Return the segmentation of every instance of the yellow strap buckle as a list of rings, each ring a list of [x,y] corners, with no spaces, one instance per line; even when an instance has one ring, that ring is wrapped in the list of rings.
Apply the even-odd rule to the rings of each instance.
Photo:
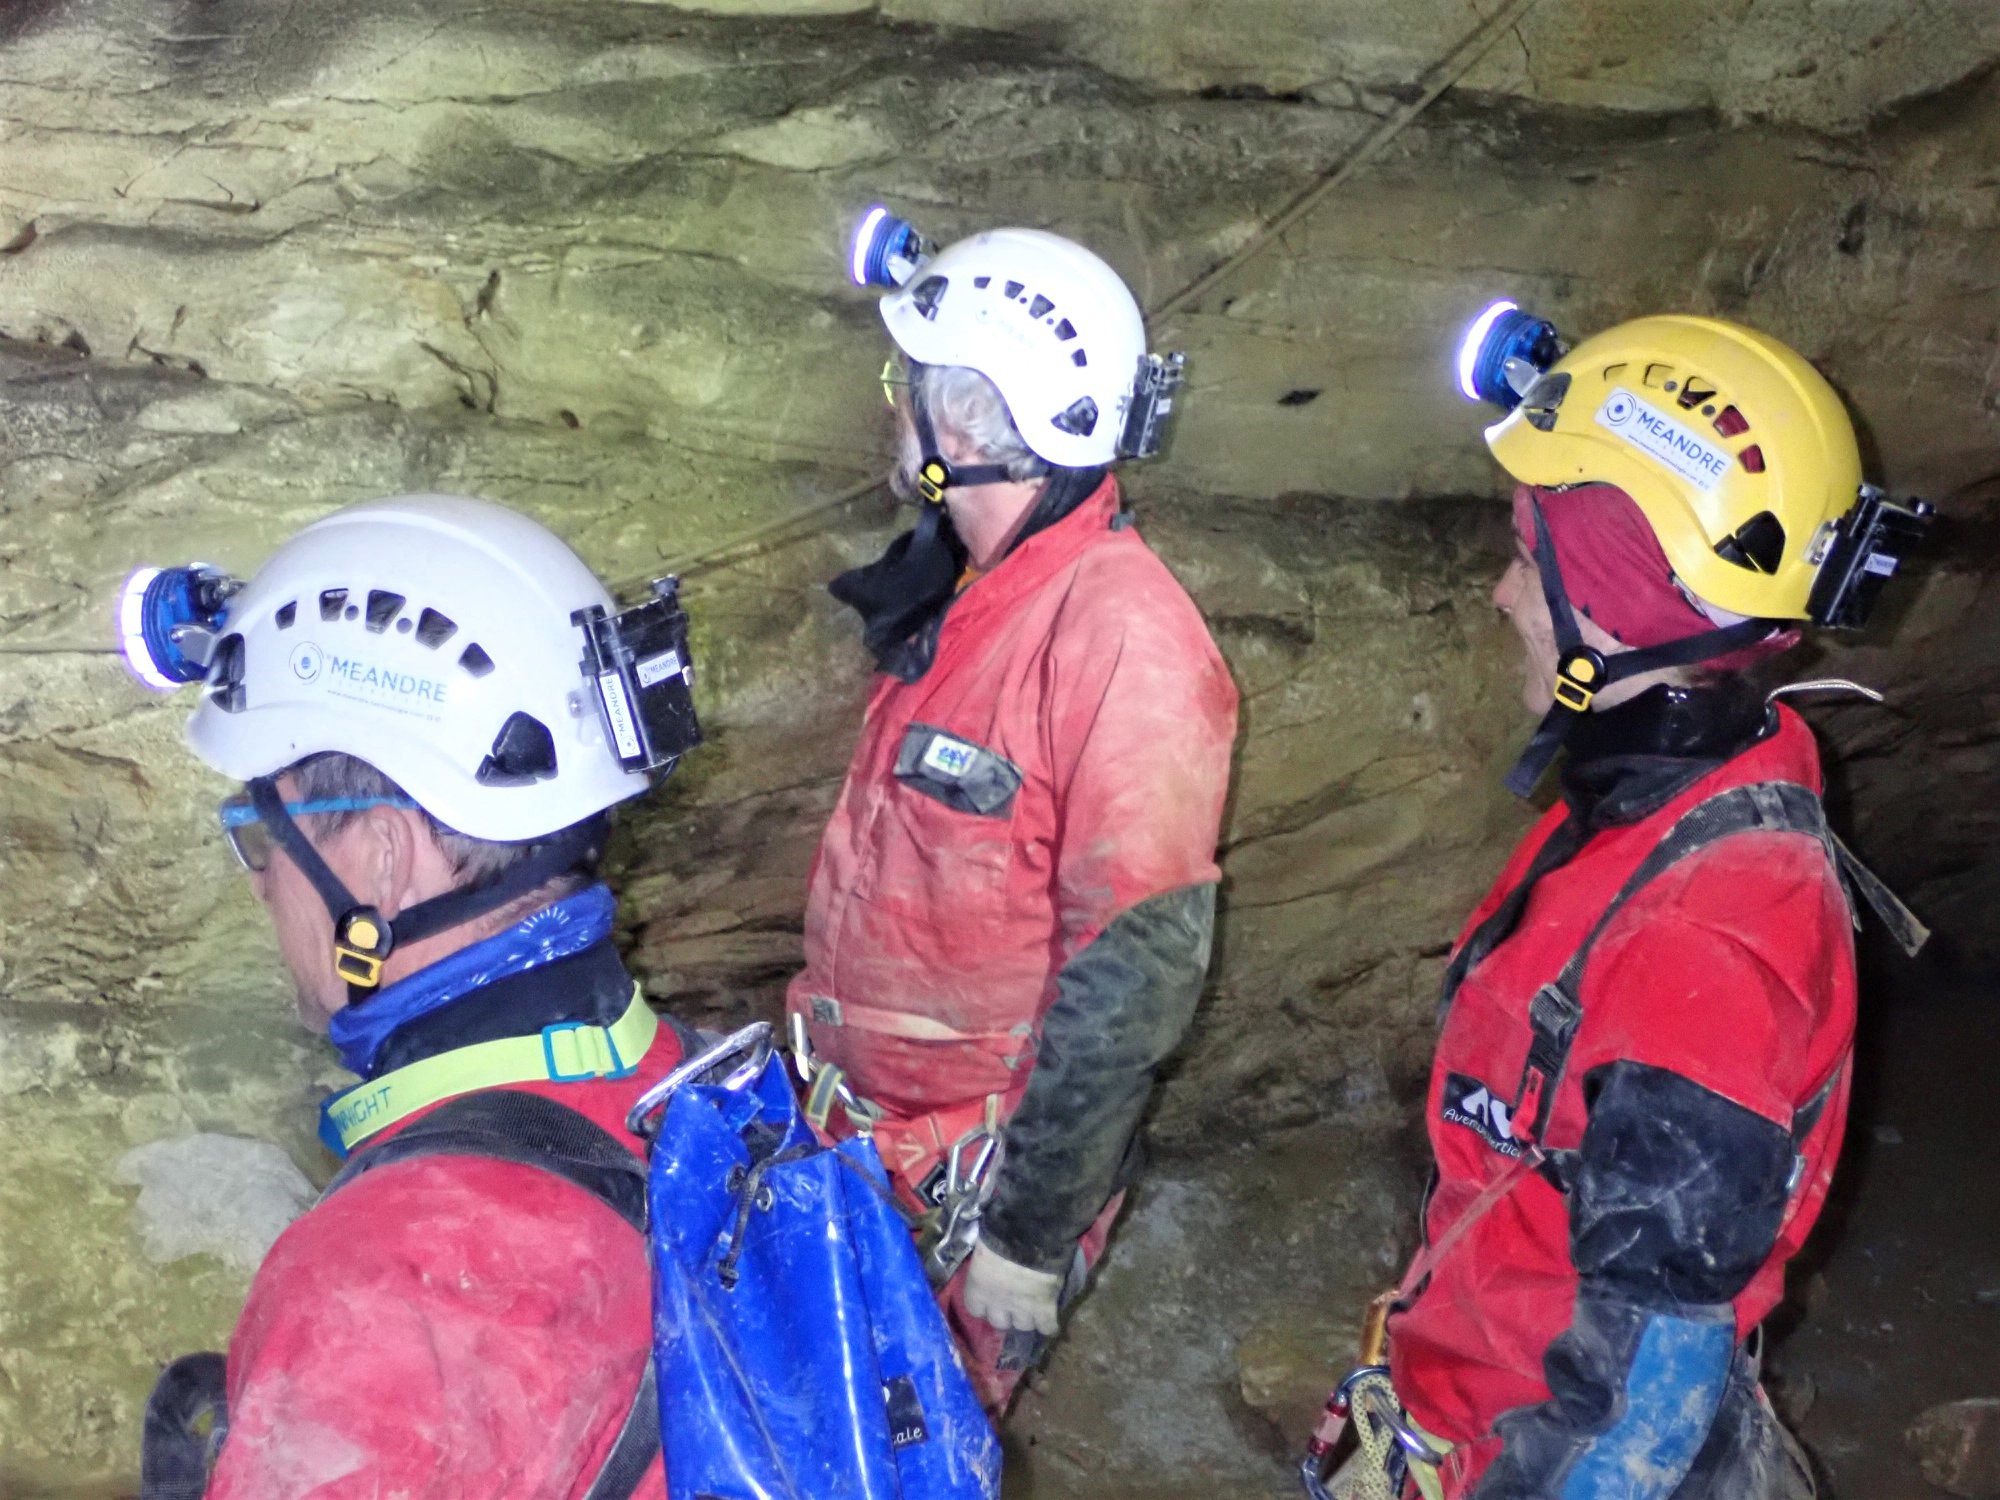
[[[373,989],[379,986],[384,964],[393,946],[393,931],[377,910],[371,907],[357,907],[344,914],[336,925],[334,941],[335,970],[345,982],[357,988]]]
[[[1565,655],[1559,663],[1553,696],[1557,704],[1578,714],[1588,711],[1595,697],[1605,684],[1606,665],[1602,656],[1594,650],[1584,647]]]
[[[943,461],[936,459],[926,460],[919,468],[916,477],[916,487],[922,500],[935,504],[942,504],[951,479],[950,470]]]

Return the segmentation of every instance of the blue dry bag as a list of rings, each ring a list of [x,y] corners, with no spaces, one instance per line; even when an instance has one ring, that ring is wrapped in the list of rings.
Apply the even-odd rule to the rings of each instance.
[[[864,1138],[824,1146],[803,1119],[768,1026],[759,1023],[682,1065],[639,1100],[630,1123],[654,1138],[648,1187],[657,1387],[669,1494],[723,1500],[989,1500],[998,1493],[999,1444],[963,1369],[874,1146]],[[719,1082],[705,1081],[732,1063],[735,1069]]]

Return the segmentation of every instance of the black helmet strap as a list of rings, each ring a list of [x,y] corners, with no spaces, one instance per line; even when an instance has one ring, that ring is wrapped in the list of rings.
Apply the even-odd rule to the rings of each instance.
[[[602,812],[557,832],[531,854],[487,884],[445,892],[405,909],[391,922],[376,908],[359,903],[288,813],[273,777],[257,777],[246,784],[260,821],[321,897],[332,919],[335,969],[347,984],[350,1004],[358,1003],[380,987],[383,965],[397,945],[418,941],[500,909],[555,878],[594,863],[602,852],[610,822]]]
[[[913,374],[910,389],[912,415],[920,452],[915,484],[921,500],[932,505],[941,505],[947,489],[1012,481],[1005,464],[992,464],[956,467],[943,457],[920,378]]]

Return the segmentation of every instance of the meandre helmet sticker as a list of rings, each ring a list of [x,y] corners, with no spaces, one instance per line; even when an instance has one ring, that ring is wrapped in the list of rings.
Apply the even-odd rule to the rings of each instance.
[[[1595,413],[1596,422],[1615,436],[1663,464],[1703,490],[1713,489],[1727,474],[1734,460],[1729,452],[1709,442],[1627,390],[1616,387]]]
[[[332,696],[426,719],[439,719],[447,702],[448,684],[436,679],[340,653],[303,647],[293,653],[291,670],[302,682],[317,682],[323,691]]]

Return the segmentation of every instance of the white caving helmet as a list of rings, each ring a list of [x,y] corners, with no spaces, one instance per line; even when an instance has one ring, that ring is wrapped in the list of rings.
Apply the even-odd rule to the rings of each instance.
[[[442,824],[477,839],[517,842],[545,837],[648,790],[649,778],[617,753],[584,666],[587,631],[572,614],[615,607],[608,591],[566,545],[538,523],[494,503],[426,493],[378,500],[335,512],[292,537],[228,602],[186,740],[202,761],[238,781],[270,776],[314,753],[341,752],[362,759],[397,783]]]
[[[128,580],[117,610],[123,651],[137,676],[156,689],[201,681],[201,700],[186,729],[190,747],[210,766],[245,783],[255,818],[316,888],[334,921],[333,958],[354,999],[377,987],[394,948],[465,923],[598,858],[608,808],[647,791],[650,771],[666,770],[700,738],[691,699],[685,619],[671,578],[655,582],[653,598],[614,617],[612,596],[571,550],[538,523],[487,501],[433,494],[382,499],[333,513],[290,539],[246,585],[204,565],[141,569]],[[471,838],[535,846],[490,882],[433,896],[390,917],[356,899],[294,822],[275,785],[276,773],[312,755],[350,754],[394,781],[435,820]]]
[[[922,364],[973,368],[994,383],[1026,445],[1052,465],[1089,468],[1155,453],[1183,368],[1181,356],[1149,356],[1141,308],[1118,274],[1093,252],[1061,236],[1034,229],[1002,228],[974,235],[934,254],[910,226],[877,208],[864,220],[855,240],[852,269],[856,282],[895,287],[879,303],[888,334],[907,357]]]

